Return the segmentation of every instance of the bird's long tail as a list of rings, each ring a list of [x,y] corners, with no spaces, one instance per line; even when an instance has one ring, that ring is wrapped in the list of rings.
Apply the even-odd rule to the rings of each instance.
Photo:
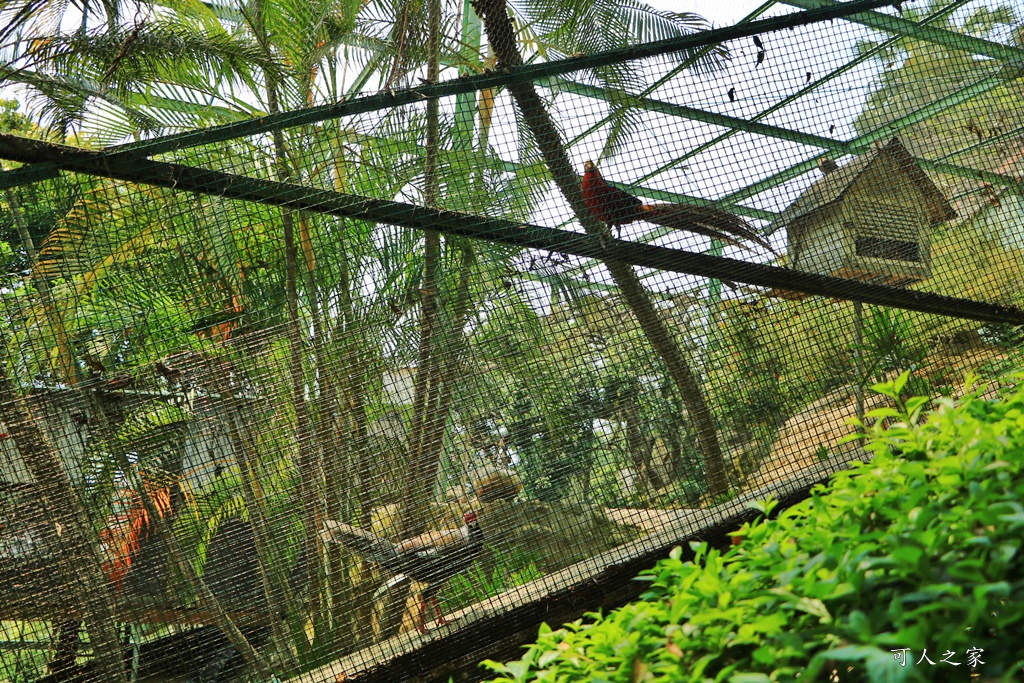
[[[388,568],[399,570],[401,566],[401,559],[396,546],[392,543],[365,530],[332,520],[325,520],[324,525],[320,533],[324,541],[336,543],[346,546],[364,558]]]
[[[717,239],[723,242],[749,250],[740,240],[746,240],[760,245],[778,258],[778,255],[766,240],[760,235],[745,221],[736,215],[713,207],[682,204],[645,204],[641,208],[644,220],[670,228],[688,231]]]
[[[386,593],[398,586],[402,585],[411,581],[411,578],[404,574],[398,574],[390,579],[380,586],[374,594],[372,599],[377,600]]]

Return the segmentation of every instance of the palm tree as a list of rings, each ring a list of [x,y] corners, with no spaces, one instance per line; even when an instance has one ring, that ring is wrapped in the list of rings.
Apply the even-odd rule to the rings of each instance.
[[[427,521],[420,505],[430,497],[443,444],[466,318],[482,295],[474,283],[484,267],[500,268],[514,257],[504,252],[484,256],[465,242],[428,235],[423,241],[363,223],[258,209],[253,217],[228,212],[226,203],[204,199],[187,211],[172,193],[151,192],[143,201],[139,189],[101,180],[98,188],[129,205],[123,220],[78,241],[76,230],[51,233],[48,254],[74,289],[63,314],[84,328],[95,329],[78,303],[104,279],[137,277],[119,266],[161,249],[183,250],[208,277],[208,299],[236,329],[244,317],[249,328],[287,322],[289,346],[286,354],[300,475],[299,504],[306,556],[318,556],[312,531],[324,507],[333,516],[368,515],[371,501],[340,484],[362,454],[372,374],[380,368],[385,330],[416,312],[418,380],[411,448],[416,463],[407,475],[417,492],[404,520],[410,534]],[[82,29],[63,35],[54,23],[45,37],[17,11],[5,35],[11,38],[2,76],[31,90],[56,130],[106,142],[308,106],[375,84],[399,86],[422,74],[435,81],[443,68],[477,71],[494,61],[480,49],[478,22],[469,3],[316,1],[252,1],[238,6],[162,3],[160,12],[145,6],[130,18],[118,4],[82,5]],[[501,206],[507,216],[526,218],[545,183],[529,173],[509,176],[488,139],[494,93],[458,99],[454,118],[433,108],[395,112],[382,118],[370,135],[336,121],[273,134],[269,155],[257,139],[179,153],[184,160],[386,198],[412,192],[425,204],[479,211],[513,192],[522,199]],[[656,12],[637,2],[546,2],[514,4],[524,45],[549,58],[677,35],[700,25],[696,17]],[[610,266],[686,396],[701,396],[695,380],[628,266]],[[340,555],[333,555],[327,592],[335,609],[314,606],[316,641],[323,644],[342,620],[347,577]],[[626,94],[610,106],[606,154],[621,150],[638,121]],[[251,274],[259,269],[250,249],[273,255],[280,224],[284,245],[283,292],[269,297],[274,277]],[[200,217],[197,240],[157,241],[168,215]],[[614,92],[628,93],[641,82],[628,66],[600,69],[591,76]],[[264,560],[269,551],[257,490],[245,495]],[[62,238],[86,247],[72,265],[59,249]],[[139,350],[138,363],[176,348],[169,340],[164,346]],[[525,168],[533,170],[538,147],[548,157],[552,150],[543,144],[525,150]],[[265,566],[268,600],[284,579]],[[689,411],[698,422],[708,411],[694,398]],[[708,69],[723,55],[714,52],[694,62]],[[363,284],[370,272],[380,284],[368,297]],[[165,278],[177,302],[186,300],[174,284],[176,273]],[[345,77],[348,60],[358,57],[359,73]],[[701,429],[703,441],[714,444],[714,432]],[[242,369],[252,359],[235,358]],[[561,186],[566,175],[551,173]],[[323,452],[338,454],[325,463]]]

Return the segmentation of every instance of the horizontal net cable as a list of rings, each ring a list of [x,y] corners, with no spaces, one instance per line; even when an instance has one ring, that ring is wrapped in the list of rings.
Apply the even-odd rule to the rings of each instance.
[[[885,286],[621,240],[602,240],[595,236],[395,202],[314,189],[297,185],[232,175],[222,172],[148,160],[119,161],[94,152],[0,135],[0,157],[22,160],[57,157],[71,169],[93,175],[238,200],[381,222],[406,227],[600,259],[613,259],[633,265],[740,282],[751,285],[838,298],[981,321],[1024,324],[1024,311],[1005,305],[949,297],[928,292]]]

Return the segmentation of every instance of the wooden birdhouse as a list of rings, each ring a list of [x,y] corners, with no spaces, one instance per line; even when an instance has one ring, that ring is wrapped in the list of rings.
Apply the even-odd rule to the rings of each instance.
[[[821,164],[825,175],[812,185],[776,219],[775,226],[787,229],[791,267],[805,271],[895,286],[904,286],[930,277],[930,234],[934,227],[956,216],[954,210],[897,138],[893,138],[887,145],[873,149],[842,166]]]

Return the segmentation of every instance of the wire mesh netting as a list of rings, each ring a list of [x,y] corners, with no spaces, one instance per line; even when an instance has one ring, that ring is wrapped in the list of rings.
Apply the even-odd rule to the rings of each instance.
[[[720,523],[744,515],[749,501],[799,492],[866,453],[849,436],[888,400],[869,388],[908,371],[907,394],[954,395],[968,370],[991,378],[1019,366],[1024,270],[1023,27],[1012,6],[980,1],[882,3],[768,2],[735,26],[650,41],[618,52],[595,52],[585,29],[619,17],[604,2],[579,15],[508,15],[503,0],[439,8],[458,18],[411,37],[448,61],[397,53],[392,71],[377,62],[380,94],[284,112],[278,100],[312,103],[316,79],[337,78],[347,54],[337,50],[280,74],[258,59],[265,77],[235,85],[270,94],[265,118],[205,127],[222,105],[209,100],[189,132],[96,150],[157,110],[109,97],[80,110],[76,148],[6,136],[3,140],[4,353],[0,381],[0,680],[343,680],[446,634],[470,632],[448,661],[535,627],[545,615],[524,608],[547,603],[571,613],[565,593],[697,534],[728,542]],[[95,34],[115,41],[100,75],[138,67],[153,22]],[[30,122],[7,106],[5,129],[45,139],[36,124],[71,125],[54,113]],[[43,58],[30,71],[7,71],[9,82],[57,98],[24,73],[47,74]],[[192,90],[153,90],[183,113]],[[540,49],[557,32],[580,52]],[[217,10],[224,27],[245,25],[226,5]]]

